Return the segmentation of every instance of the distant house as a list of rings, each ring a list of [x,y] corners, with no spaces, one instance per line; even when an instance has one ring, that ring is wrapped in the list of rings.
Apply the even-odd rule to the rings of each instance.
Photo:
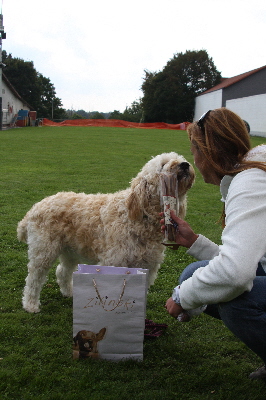
[[[221,83],[199,95],[196,99],[194,120],[199,119],[202,114],[208,110],[222,107],[226,107],[240,115],[243,119],[249,123],[251,131],[251,135],[254,135],[266,137],[266,66],[261,67],[231,78],[226,78],[222,79]]]
[[[20,110],[29,110],[27,111],[34,110],[19,94],[9,81],[2,71],[2,105],[3,119],[2,121],[3,125],[9,125],[15,122],[17,118],[18,114]]]

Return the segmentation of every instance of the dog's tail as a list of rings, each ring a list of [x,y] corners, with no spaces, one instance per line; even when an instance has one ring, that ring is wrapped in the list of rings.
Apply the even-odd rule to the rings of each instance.
[[[17,230],[17,236],[18,240],[22,242],[27,243],[27,225],[27,220],[26,216],[18,223]]]

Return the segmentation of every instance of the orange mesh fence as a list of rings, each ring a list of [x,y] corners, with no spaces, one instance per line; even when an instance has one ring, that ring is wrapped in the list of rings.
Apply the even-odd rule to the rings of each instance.
[[[84,119],[66,120],[62,122],[54,122],[48,119],[44,118],[43,121],[43,126],[79,126],[86,127],[90,126],[107,127],[116,127],[133,128],[156,129],[168,129],[181,130],[185,130],[189,124],[189,122],[185,122],[178,124],[169,124],[161,122],[162,123],[138,123],[130,122],[122,120],[116,120],[112,119],[108,120],[100,119]]]

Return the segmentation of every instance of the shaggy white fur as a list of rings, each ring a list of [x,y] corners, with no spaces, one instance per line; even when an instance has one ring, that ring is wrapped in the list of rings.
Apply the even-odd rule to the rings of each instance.
[[[161,172],[176,171],[178,180],[179,216],[184,219],[186,211],[186,192],[192,186],[194,179],[194,168],[180,155],[172,152],[159,155],[151,159],[131,182],[131,186],[125,190],[120,191],[113,194],[89,194],[69,192],[60,192],[44,199],[33,206],[19,223],[17,228],[18,240],[28,243],[28,273],[23,295],[23,306],[26,311],[36,313],[40,311],[40,292],[45,282],[49,269],[58,257],[60,262],[56,271],[57,281],[64,296],[72,296],[72,274],[78,263],[82,263],[126,267],[137,267],[149,269],[149,285],[153,284],[164,257],[164,247],[162,241],[159,212],[161,212],[159,182],[159,176]]]

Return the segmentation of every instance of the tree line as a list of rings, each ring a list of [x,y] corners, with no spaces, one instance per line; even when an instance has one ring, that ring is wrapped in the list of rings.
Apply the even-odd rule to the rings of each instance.
[[[98,111],[88,112],[81,110],[65,110],[62,106],[62,100],[56,96],[55,88],[51,81],[36,70],[33,62],[13,57],[5,51],[2,52],[2,60],[5,65],[4,72],[8,79],[24,100],[33,107],[39,117],[58,119],[92,118],[97,119],[118,119],[133,122],[156,122],[177,123],[193,120],[195,97],[201,93],[221,82],[221,74],[217,69],[212,59],[205,50],[193,51],[188,50],[184,53],[177,53],[170,59],[162,70],[154,72],[144,70],[144,76],[141,88],[144,97],[134,101],[122,112],[115,110],[109,113],[102,113]]]
[[[66,110],[69,119],[83,119],[81,118],[88,119],[114,119],[123,120],[131,122],[141,122],[143,115],[142,105],[142,101],[140,98],[139,101],[134,100],[130,107],[126,107],[123,113],[115,109],[113,112],[106,113],[102,113],[97,111],[87,112],[83,110]]]

